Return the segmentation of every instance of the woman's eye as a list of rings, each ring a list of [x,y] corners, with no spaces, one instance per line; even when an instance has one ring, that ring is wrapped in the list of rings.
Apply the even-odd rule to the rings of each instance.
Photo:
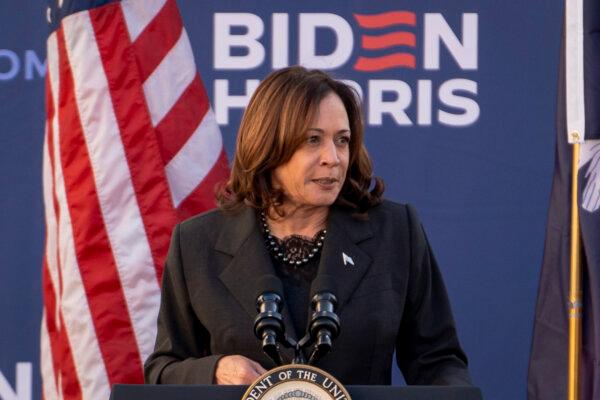
[[[342,145],[346,145],[349,144],[350,140],[350,137],[346,136],[341,136],[339,137],[338,138],[338,143]]]
[[[315,135],[313,135],[308,137],[307,142],[313,144],[319,143],[320,139],[319,136]]]

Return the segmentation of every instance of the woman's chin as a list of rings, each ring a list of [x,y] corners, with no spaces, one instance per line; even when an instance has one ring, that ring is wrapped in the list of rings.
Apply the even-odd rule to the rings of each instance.
[[[311,205],[319,207],[320,206],[324,207],[328,207],[332,205],[336,200],[340,191],[329,191],[325,193],[320,193],[312,198],[309,202]]]

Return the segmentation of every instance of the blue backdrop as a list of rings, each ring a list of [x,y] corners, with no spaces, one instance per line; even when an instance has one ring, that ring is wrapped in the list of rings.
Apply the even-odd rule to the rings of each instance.
[[[386,180],[388,198],[414,204],[421,216],[448,286],[462,343],[469,357],[472,375],[487,399],[525,399],[526,373],[553,162],[555,97],[562,10],[561,1],[530,0],[526,2],[470,1],[295,1],[268,2],[235,0],[203,2],[181,0],[179,4],[204,83],[219,118],[228,155],[232,155],[241,108],[233,107],[237,96],[246,95],[246,82],[261,79],[277,65],[324,62],[334,76],[354,81],[362,90],[367,123],[366,140],[378,175]],[[0,1],[0,209],[0,372],[14,389],[16,363],[32,363],[32,398],[39,398],[40,387],[38,347],[41,312],[40,277],[44,230],[41,185],[41,160],[44,129],[44,63],[47,28],[44,1],[20,2],[18,6]],[[376,14],[401,10],[414,13],[415,25],[374,29],[362,26],[355,14]],[[414,33],[416,45],[370,50],[362,42],[362,36],[400,31]],[[415,68],[399,67],[363,72],[356,61],[400,52],[414,56]],[[229,39],[237,38],[247,45],[228,47]],[[263,34],[256,40],[249,37],[262,27]]]

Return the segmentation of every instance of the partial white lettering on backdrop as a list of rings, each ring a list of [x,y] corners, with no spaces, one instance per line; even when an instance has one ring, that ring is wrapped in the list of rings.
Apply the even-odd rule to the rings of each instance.
[[[46,71],[46,61],[40,59],[34,50],[26,50],[21,54],[9,49],[0,49],[0,81],[8,81],[19,78],[23,78],[26,80],[32,80],[35,78],[41,78],[45,77]]]
[[[0,371],[0,399],[7,400],[31,400],[32,396],[32,363],[28,362],[20,362],[16,364],[15,371],[15,387],[13,388],[4,375]]]

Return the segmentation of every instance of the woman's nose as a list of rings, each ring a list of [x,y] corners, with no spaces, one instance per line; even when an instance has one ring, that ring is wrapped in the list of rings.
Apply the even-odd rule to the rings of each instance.
[[[337,165],[340,161],[338,153],[338,149],[334,142],[328,140],[323,142],[323,146],[322,144],[321,149],[320,157],[321,155],[321,161],[320,159],[322,165]]]

